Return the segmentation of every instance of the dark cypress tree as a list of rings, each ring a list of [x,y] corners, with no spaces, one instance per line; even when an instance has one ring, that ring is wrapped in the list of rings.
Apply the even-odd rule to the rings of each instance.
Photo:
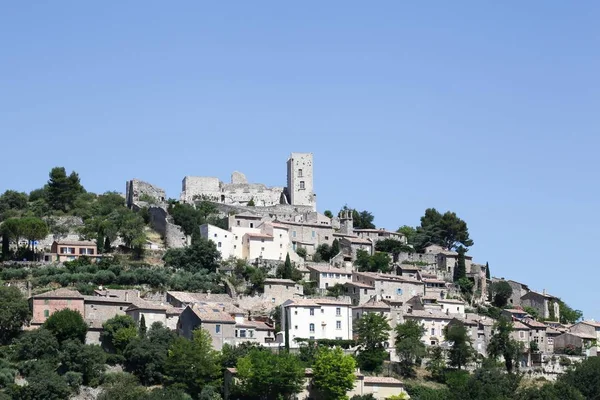
[[[139,329],[139,333],[140,337],[145,337],[146,335],[147,329],[144,315],[142,315],[140,320]]]
[[[486,262],[486,277],[488,280],[491,279],[491,276],[488,262]]]
[[[293,269],[290,258],[289,253],[286,256],[282,277],[284,279],[292,279],[293,273]]]
[[[331,246],[330,255],[331,255],[330,259],[334,257],[340,252],[340,248],[338,239],[334,239]]]
[[[458,282],[461,278],[465,278],[466,276],[466,268],[465,257],[466,249],[462,246],[461,246],[457,249],[458,255],[458,259],[457,264],[454,269],[454,274],[453,278],[454,282]]]

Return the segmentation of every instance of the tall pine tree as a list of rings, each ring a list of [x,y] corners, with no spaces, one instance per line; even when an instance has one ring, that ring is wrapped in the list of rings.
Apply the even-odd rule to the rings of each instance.
[[[491,276],[488,262],[486,262],[486,277],[488,280],[491,279]]]

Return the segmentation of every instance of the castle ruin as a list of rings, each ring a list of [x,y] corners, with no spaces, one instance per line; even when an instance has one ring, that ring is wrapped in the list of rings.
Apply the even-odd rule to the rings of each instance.
[[[287,205],[298,206],[316,211],[316,197],[313,184],[313,153],[292,153],[287,162],[287,187],[271,187],[258,183],[248,183],[245,175],[237,171],[232,173],[230,183],[225,183],[214,177],[186,176],[182,182],[181,202],[188,203],[193,203],[204,200],[231,206],[244,206],[253,205],[259,207],[270,207],[280,205]]]

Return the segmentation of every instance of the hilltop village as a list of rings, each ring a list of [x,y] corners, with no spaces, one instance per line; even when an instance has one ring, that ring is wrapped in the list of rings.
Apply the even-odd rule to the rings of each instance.
[[[63,168],[53,168],[47,185],[29,194],[8,191],[0,197],[3,295],[28,300],[19,325],[3,334],[4,343],[21,349],[12,362],[44,358],[45,353],[27,357],[24,342],[43,331],[56,332],[57,316],[74,311],[83,320],[81,343],[106,352],[110,365],[119,365],[146,386],[176,384],[194,399],[210,387],[216,398],[274,398],[251,393],[254,387],[266,388],[245,366],[267,356],[253,348],[268,350],[269,358],[281,353],[298,354],[305,363],[293,387],[277,387],[277,391],[296,398],[337,398],[374,399],[427,398],[404,381],[426,366],[433,378],[448,368],[475,370],[488,358],[504,364],[509,374],[517,370],[553,383],[570,367],[597,355],[600,323],[582,319],[582,313],[534,282],[524,283],[497,277],[484,260],[474,260],[467,252],[475,243],[469,236],[467,224],[454,213],[425,209],[420,226],[389,229],[375,225],[372,213],[343,206],[339,210],[318,212],[313,180],[316,176],[312,153],[292,153],[286,162],[287,184],[277,188],[249,182],[243,173],[233,172],[229,184],[215,177],[185,176],[179,200],[168,199],[164,190],[140,179],[127,180],[124,195],[113,192],[97,195],[85,192],[76,173],[67,174]],[[169,338],[169,354],[204,340],[211,350],[234,358],[207,376],[189,378],[182,372],[198,360],[181,356],[181,366],[164,353],[162,363],[151,375],[144,369],[152,360],[135,360],[142,354],[152,353],[152,331]],[[322,357],[349,357],[350,381],[339,398],[320,381],[319,354],[311,349],[323,346]],[[20,396],[32,389],[35,377],[18,363],[11,377],[0,386]],[[113,398],[123,386],[105,384],[100,392],[81,398]],[[100,386],[99,377],[72,370],[77,374],[80,386]],[[29,384],[14,384],[24,378]]]

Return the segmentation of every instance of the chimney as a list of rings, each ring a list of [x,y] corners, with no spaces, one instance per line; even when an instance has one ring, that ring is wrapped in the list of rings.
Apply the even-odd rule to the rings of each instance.
[[[209,299],[211,294],[211,290],[207,290],[207,299]]]
[[[128,302],[129,300],[129,293],[127,290],[125,293],[125,302]]]

